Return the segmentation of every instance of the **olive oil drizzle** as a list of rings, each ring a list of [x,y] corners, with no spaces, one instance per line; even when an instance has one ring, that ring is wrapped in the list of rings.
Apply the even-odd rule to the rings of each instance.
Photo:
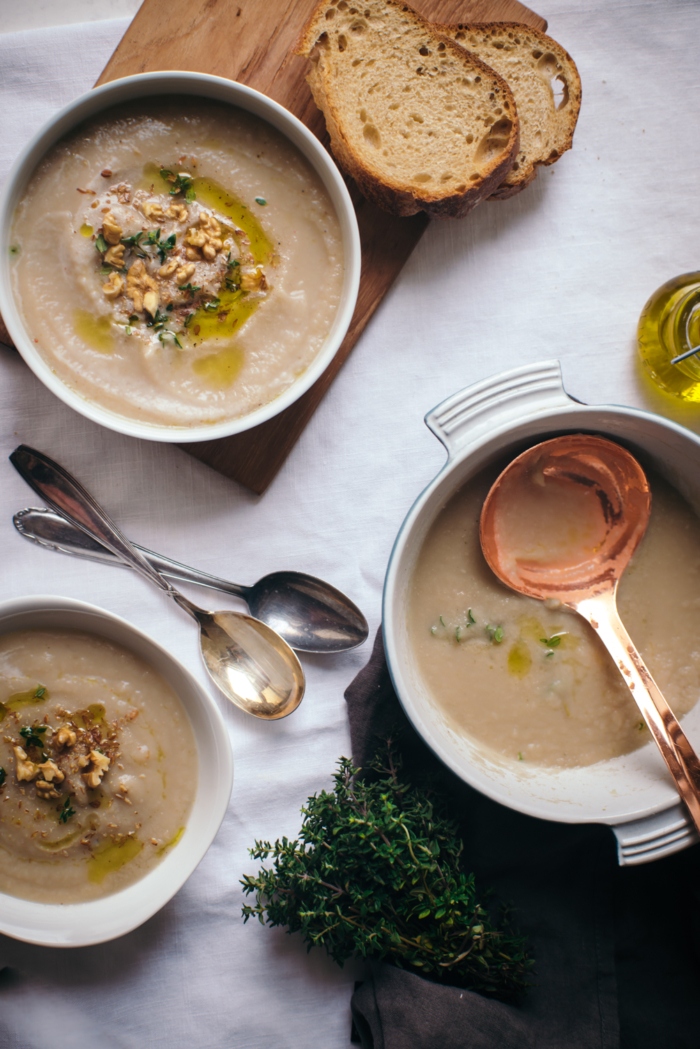
[[[38,685],[36,688],[21,692],[16,693],[0,704],[0,723],[8,713],[16,711],[28,706],[32,706],[42,703],[50,698],[49,692],[44,686]]]

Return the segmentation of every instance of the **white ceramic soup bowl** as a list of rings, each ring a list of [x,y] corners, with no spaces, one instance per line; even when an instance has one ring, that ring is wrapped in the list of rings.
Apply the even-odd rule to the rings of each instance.
[[[238,433],[261,424],[287,408],[317,381],[338,351],[351,322],[359,288],[361,252],[356,215],[344,181],[330,155],[307,127],[279,104],[251,88],[226,79],[193,72],[169,71],[138,74],[90,90],[57,113],[29,142],[16,161],[0,197],[0,313],[18,350],[37,377],[58,397],[82,415],[113,430],[142,439],[178,443],[211,440]],[[209,425],[183,426],[147,423],[121,415],[88,400],[62,381],[40,354],[26,328],[12,294],[11,267],[11,227],[16,207],[36,166],[53,145],[80,124],[112,106],[149,96],[187,95],[216,100],[252,113],[277,129],[299,150],[318,174],[332,202],[339,221],[343,246],[344,274],[340,300],[333,324],[317,355],[305,371],[278,397],[246,415]]]
[[[425,422],[447,448],[447,463],[413,505],[396,539],[385,581],[383,616],[386,652],[391,676],[403,708],[417,731],[442,761],[463,780],[500,803],[535,817],[566,822],[595,822],[611,825],[617,837],[620,864],[640,863],[677,850],[698,839],[654,742],[628,755],[584,767],[565,769],[539,768],[497,759],[476,741],[455,732],[437,706],[420,676],[412,654],[406,616],[409,590],[418,553],[436,516],[455,492],[486,465],[560,433],[586,432],[604,435],[629,448],[642,462],[656,468],[700,511],[700,438],[677,424],[633,407],[590,406],[574,401],[565,393],[558,361],[549,361],[508,371],[460,391],[429,413]],[[700,702],[683,719],[683,727],[695,749],[700,749]]]
[[[131,931],[151,917],[172,898],[194,871],[213,841],[225,814],[232,790],[233,762],[227,731],[222,717],[213,700],[189,672],[163,648],[122,618],[90,604],[58,596],[33,596],[0,602],[0,634],[27,629],[75,630],[94,634],[122,645],[152,666],[174,690],[186,710],[196,742],[198,761],[198,780],[195,798],[182,838],[143,878],[120,891],[96,900],[61,905],[35,902],[0,893],[0,933],[26,942],[53,947],[78,947],[104,942]]]

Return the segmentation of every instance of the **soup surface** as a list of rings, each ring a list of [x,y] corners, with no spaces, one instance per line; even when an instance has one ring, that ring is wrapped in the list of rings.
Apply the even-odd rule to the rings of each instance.
[[[196,743],[186,713],[171,687],[146,663],[122,647],[97,636],[82,633],[29,630],[0,635],[0,892],[48,903],[80,902],[111,894],[144,876],[181,839],[197,787]]]
[[[418,669],[449,724],[457,731],[468,734],[506,758],[549,766],[587,765],[632,751],[651,739],[650,734],[613,661],[589,624],[573,611],[517,594],[500,583],[485,563],[479,541],[479,521],[483,502],[499,470],[488,470],[463,487],[440,512],[423,545],[414,571],[408,613],[408,627]],[[674,712],[679,716],[691,709],[700,694],[700,521],[676,491],[651,473],[652,507],[648,530],[618,586],[618,607],[622,620]],[[586,523],[585,514],[576,524],[577,534]],[[536,536],[528,535],[529,547],[537,548]]]
[[[110,109],[53,147],[34,172],[16,212],[12,236],[14,292],[27,328],[43,357],[63,382],[85,398],[119,414],[145,422],[185,426],[213,423],[247,414],[279,396],[306,370],[321,348],[337,313],[343,277],[343,256],[339,224],[327,191],[305,158],[282,134],[252,114],[205,99],[154,99]]]

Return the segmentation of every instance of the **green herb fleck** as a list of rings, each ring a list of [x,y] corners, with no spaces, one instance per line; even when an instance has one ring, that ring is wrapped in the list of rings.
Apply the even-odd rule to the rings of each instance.
[[[145,234],[144,230],[133,235],[122,239],[121,238],[121,243],[131,250],[140,258],[149,258],[148,254],[143,249],[141,241]]]
[[[75,810],[72,808],[69,795],[64,800],[62,807],[59,814],[59,822],[66,824],[71,817],[75,815]]]
[[[256,196],[255,201],[258,205],[265,206],[267,205],[267,201],[263,198],[261,197],[257,197]]]
[[[522,752],[518,752],[518,760],[521,761],[523,760]]]
[[[503,641],[504,635],[504,631],[502,626],[496,626],[489,624],[485,628],[493,643],[499,644]]]
[[[19,255],[21,250],[19,246],[20,245],[10,245],[9,250],[10,254],[15,255]]]
[[[446,626],[445,621],[442,615],[440,615],[439,620],[440,620],[440,624],[444,627]]]
[[[3,786],[6,780],[6,771],[4,767],[0,766],[0,788]]]
[[[196,199],[196,195],[193,185],[193,179],[189,174],[183,173],[177,174],[167,169],[161,169],[160,174],[162,178],[171,184],[169,191],[171,195],[176,195],[184,192],[186,201],[191,202]]]
[[[462,627],[459,624],[456,628],[455,633],[455,638],[457,642],[460,642],[461,638]]]
[[[468,626],[470,626],[476,623],[476,619],[473,616],[471,607],[469,607],[467,615],[468,615],[468,619],[469,621]]]
[[[164,346],[166,338],[172,338],[174,342],[180,350],[182,346],[176,333],[166,329],[164,329],[158,334],[158,338]]]
[[[190,283],[182,286],[178,286],[179,290],[188,292],[191,298],[194,298],[194,296],[200,289],[201,291],[201,286],[196,286]]]
[[[557,634],[552,636],[549,638],[540,638],[540,641],[545,645],[551,649],[555,648],[559,646],[561,642],[561,634]]]
[[[637,726],[637,727],[639,731],[643,731],[646,727],[646,725],[644,721],[640,721]]]
[[[431,635],[435,636],[437,632],[437,627],[432,625],[430,629]]]
[[[42,751],[44,761],[47,755],[43,752],[45,742],[43,735],[47,730],[47,726],[34,726],[30,727],[26,726],[20,729],[20,733],[28,747],[36,747]]]
[[[271,862],[255,875],[242,878],[243,894],[254,896],[254,904],[243,905],[244,920],[255,917],[263,924],[286,926],[289,933],[300,931],[308,946],[321,945],[339,965],[354,955],[387,960],[402,968],[492,996],[514,999],[527,988],[531,964],[525,942],[513,933],[506,920],[498,927],[477,897],[473,875],[465,873],[462,864],[463,845],[446,800],[427,779],[410,779],[391,744],[361,777],[349,759],[340,759],[332,791],[312,796],[302,810],[303,819],[299,840],[257,841],[250,853],[253,859]]]
[[[42,699],[45,695],[47,690],[45,686],[38,686],[34,693],[34,698],[38,699]]]
[[[109,247],[102,233],[97,235],[95,242],[95,247],[97,251],[101,254],[106,253]]]
[[[204,304],[204,309],[209,312],[214,312],[219,309],[220,304],[220,300],[217,296]]]

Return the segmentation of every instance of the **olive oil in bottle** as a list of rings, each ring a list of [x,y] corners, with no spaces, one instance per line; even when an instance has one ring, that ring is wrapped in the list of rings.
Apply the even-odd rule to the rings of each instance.
[[[695,347],[700,347],[700,271],[674,277],[656,290],[643,309],[638,326],[638,348],[643,363],[652,380],[663,390],[688,402],[700,403],[700,353],[690,356],[676,364],[671,364],[672,359]]]

